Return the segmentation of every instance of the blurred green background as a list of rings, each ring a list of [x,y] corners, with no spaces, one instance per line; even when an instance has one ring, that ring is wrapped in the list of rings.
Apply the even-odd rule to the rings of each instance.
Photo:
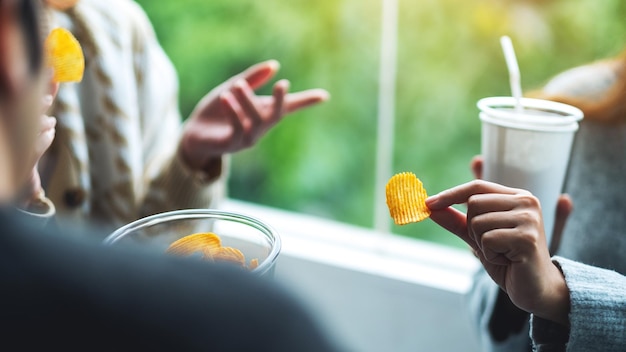
[[[139,0],[152,22],[162,45],[178,70],[181,84],[180,104],[183,116],[187,116],[201,97],[212,88],[256,62],[272,58],[279,60],[282,66],[277,78],[289,78],[293,91],[316,87],[326,88],[332,95],[330,102],[291,115],[272,130],[256,147],[234,155],[229,186],[230,197],[369,227],[373,226],[376,126],[381,15],[381,2],[372,0],[183,0],[171,1]],[[499,41],[501,35],[510,35],[515,46],[525,91],[541,87],[550,77],[566,69],[620,53],[626,42],[626,2],[622,0],[527,0],[399,0],[399,40],[394,165],[392,172],[412,171],[422,179],[430,194],[472,179],[468,166],[470,158],[480,152],[480,125],[475,104],[482,96],[509,95],[508,76]],[[391,229],[394,233],[459,246],[465,245],[429,221]],[[266,94],[271,90],[266,87],[258,92]]]

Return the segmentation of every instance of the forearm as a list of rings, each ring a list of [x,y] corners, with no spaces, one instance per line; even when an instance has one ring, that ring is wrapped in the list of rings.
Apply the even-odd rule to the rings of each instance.
[[[149,190],[144,202],[141,215],[145,216],[160,212],[188,208],[214,208],[226,195],[226,181],[228,165],[228,158],[224,157],[207,166],[207,170],[191,170],[177,153],[164,166],[160,174],[150,182]]]

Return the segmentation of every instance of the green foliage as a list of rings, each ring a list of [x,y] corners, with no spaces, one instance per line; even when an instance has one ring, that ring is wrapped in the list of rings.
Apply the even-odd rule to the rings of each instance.
[[[184,116],[190,113],[197,101],[213,87],[257,62],[271,58],[280,60],[282,67],[278,78],[289,78],[293,91],[316,87],[326,88],[333,96],[329,103],[290,115],[252,149],[234,155],[229,190],[232,197],[318,215],[364,226],[372,226],[374,190],[376,127],[381,1],[347,0],[256,0],[220,1],[185,0],[171,1],[140,0],[151,19],[160,41],[177,68],[181,83],[180,105]],[[511,35],[515,45],[525,90],[537,89],[552,76],[568,68],[618,54],[624,45],[626,6],[622,0],[533,1],[475,0],[399,0],[399,39],[394,172],[413,171],[422,179],[431,194],[472,179],[468,166],[471,156],[480,153],[480,125],[475,104],[482,96],[509,95],[508,78],[498,39],[503,34]],[[428,220],[419,224],[392,228],[395,233],[457,245],[463,244]],[[268,94],[269,86],[259,91]]]

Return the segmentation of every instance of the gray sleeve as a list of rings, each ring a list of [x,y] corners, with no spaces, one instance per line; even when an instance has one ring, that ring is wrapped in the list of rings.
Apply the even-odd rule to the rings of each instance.
[[[570,323],[569,338],[567,342],[567,351],[586,351],[597,350],[600,343],[604,352],[626,351],[626,277],[614,271],[595,267],[587,265],[560,257],[554,257],[554,261],[559,265],[563,273],[570,292]],[[544,320],[537,318],[532,318],[532,337],[535,344],[549,344],[551,339],[557,343],[562,339],[563,331],[553,324],[549,324]]]
[[[529,324],[525,324],[521,331],[511,332],[506,339],[499,341],[496,340],[490,331],[489,324],[496,308],[496,302],[500,289],[493,281],[485,271],[481,268],[474,276],[473,284],[467,295],[467,301],[472,323],[476,330],[481,346],[481,351],[490,352],[529,352],[531,349],[531,343],[529,335]]]

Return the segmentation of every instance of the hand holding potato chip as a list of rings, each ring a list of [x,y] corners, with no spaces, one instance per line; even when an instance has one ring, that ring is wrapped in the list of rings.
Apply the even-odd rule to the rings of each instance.
[[[569,293],[563,276],[558,267],[552,262],[546,241],[540,204],[536,197],[524,190],[511,188],[481,180],[476,180],[442,192],[427,199],[426,203],[431,211],[431,219],[466,242],[471,247],[489,275],[507,294],[516,306],[539,317],[568,326]],[[451,207],[453,204],[467,204],[467,215]]]
[[[29,161],[32,171],[29,179],[21,191],[17,201],[22,208],[29,209],[39,205],[42,200],[44,194],[38,169],[38,165],[39,161],[46,151],[51,145],[54,139],[56,132],[56,118],[46,115],[46,111],[49,109],[58,90],[58,84],[52,82],[49,87],[48,95],[43,98],[39,123],[34,147]]]
[[[40,159],[51,145],[54,139],[56,131],[56,118],[46,115],[46,111],[51,107],[59,87],[59,83],[66,82],[77,82],[82,80],[84,69],[84,58],[81,46],[73,35],[68,31],[62,28],[56,28],[51,31],[44,43],[46,65],[51,69],[52,75],[47,95],[43,99],[39,128],[33,149],[31,157],[27,162],[33,167],[29,180],[19,194],[17,201],[23,209],[29,209],[42,201],[44,193],[37,165]],[[69,5],[69,1],[64,3]]]

